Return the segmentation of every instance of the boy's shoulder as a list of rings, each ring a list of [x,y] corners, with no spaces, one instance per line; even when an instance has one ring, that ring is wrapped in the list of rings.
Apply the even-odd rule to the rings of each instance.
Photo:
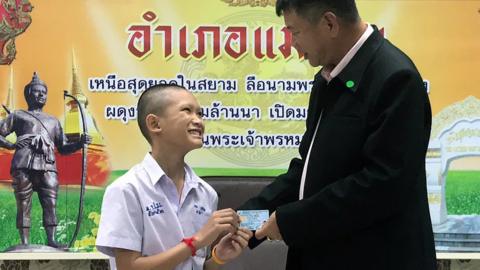
[[[201,178],[199,177],[197,177],[198,180],[200,185],[206,189],[208,193],[213,195],[217,196],[217,193],[215,189],[207,182]]]
[[[120,191],[125,190],[138,189],[140,185],[144,182],[147,176],[146,172],[141,164],[137,164],[130,168],[126,173],[119,177],[107,187],[107,190],[111,190]]]
[[[188,168],[191,173],[191,177],[195,178],[198,183],[200,188],[204,190],[209,196],[215,199],[219,198],[218,197],[218,194],[214,188],[206,181],[197,175],[195,173],[189,166]]]

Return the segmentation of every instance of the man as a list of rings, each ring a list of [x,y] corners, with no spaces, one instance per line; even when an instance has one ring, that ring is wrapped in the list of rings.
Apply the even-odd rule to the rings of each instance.
[[[276,9],[278,16],[283,14],[286,25],[293,35],[293,46],[314,66],[324,66],[315,77],[310,98],[306,129],[299,151],[301,159],[293,158],[286,174],[281,175],[258,195],[245,203],[241,209],[269,209],[272,214],[262,228],[255,233],[256,238],[283,239],[288,246],[287,269],[338,269],[425,270],[436,269],[435,251],[426,190],[425,156],[429,140],[431,123],[431,110],[422,79],[411,60],[382,36],[375,26],[367,24],[360,19],[354,0],[277,0]],[[259,241],[252,240],[249,246],[254,247]]]
[[[0,122],[0,147],[15,150],[10,171],[13,179],[13,187],[17,204],[17,216],[16,225],[20,234],[21,244],[25,245],[29,244],[29,235],[31,224],[30,216],[33,191],[37,191],[43,211],[43,223],[47,236],[48,245],[56,248],[61,246],[55,240],[55,233],[57,224],[56,211],[56,202],[58,187],[57,173],[54,150],[55,146],[60,154],[70,154],[80,149],[84,143],[90,143],[92,139],[88,136],[82,136],[80,141],[68,143],[59,121],[54,117],[42,111],[47,99],[47,87],[44,82],[39,79],[35,72],[32,81],[24,87],[24,94],[28,107],[28,111],[18,110],[13,112]],[[15,144],[9,142],[4,138],[12,132],[16,132],[17,140]]]

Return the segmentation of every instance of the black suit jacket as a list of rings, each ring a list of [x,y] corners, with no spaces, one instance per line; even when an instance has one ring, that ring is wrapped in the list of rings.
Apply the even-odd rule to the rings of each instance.
[[[299,151],[302,159],[293,159],[286,174],[281,175],[257,196],[244,204],[241,209],[268,209],[276,212],[277,222],[284,240],[289,247],[286,269],[332,269],[431,270],[436,269],[436,258],[426,190],[425,159],[431,129],[431,109],[422,78],[410,58],[381,36],[377,28],[367,40],[344,70],[328,84],[320,74],[316,75],[310,98],[306,129]],[[304,199],[298,200],[300,181],[305,159],[312,139],[314,140],[306,175]],[[322,117],[315,139],[313,135],[322,110]]]

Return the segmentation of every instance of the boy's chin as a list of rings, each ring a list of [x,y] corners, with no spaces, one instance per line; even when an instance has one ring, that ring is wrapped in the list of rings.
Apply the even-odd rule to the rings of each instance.
[[[200,148],[203,146],[203,141],[192,141],[190,144],[190,150],[192,150]]]

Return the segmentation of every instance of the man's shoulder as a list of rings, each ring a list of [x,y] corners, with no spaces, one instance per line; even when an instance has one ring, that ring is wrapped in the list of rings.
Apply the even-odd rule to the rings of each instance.
[[[413,62],[408,55],[407,55],[393,44],[387,40],[384,40],[379,48],[375,52],[370,60],[366,69],[362,76],[362,80],[367,83],[369,89],[368,93],[375,95],[379,93],[383,89],[389,89],[384,87],[399,79],[405,80],[406,79],[416,81],[419,89],[423,87],[421,75]]]
[[[393,44],[389,41],[385,40],[374,58],[374,69],[381,69],[383,74],[395,73],[401,71],[411,71],[417,73],[417,69],[411,58],[400,49]]]

